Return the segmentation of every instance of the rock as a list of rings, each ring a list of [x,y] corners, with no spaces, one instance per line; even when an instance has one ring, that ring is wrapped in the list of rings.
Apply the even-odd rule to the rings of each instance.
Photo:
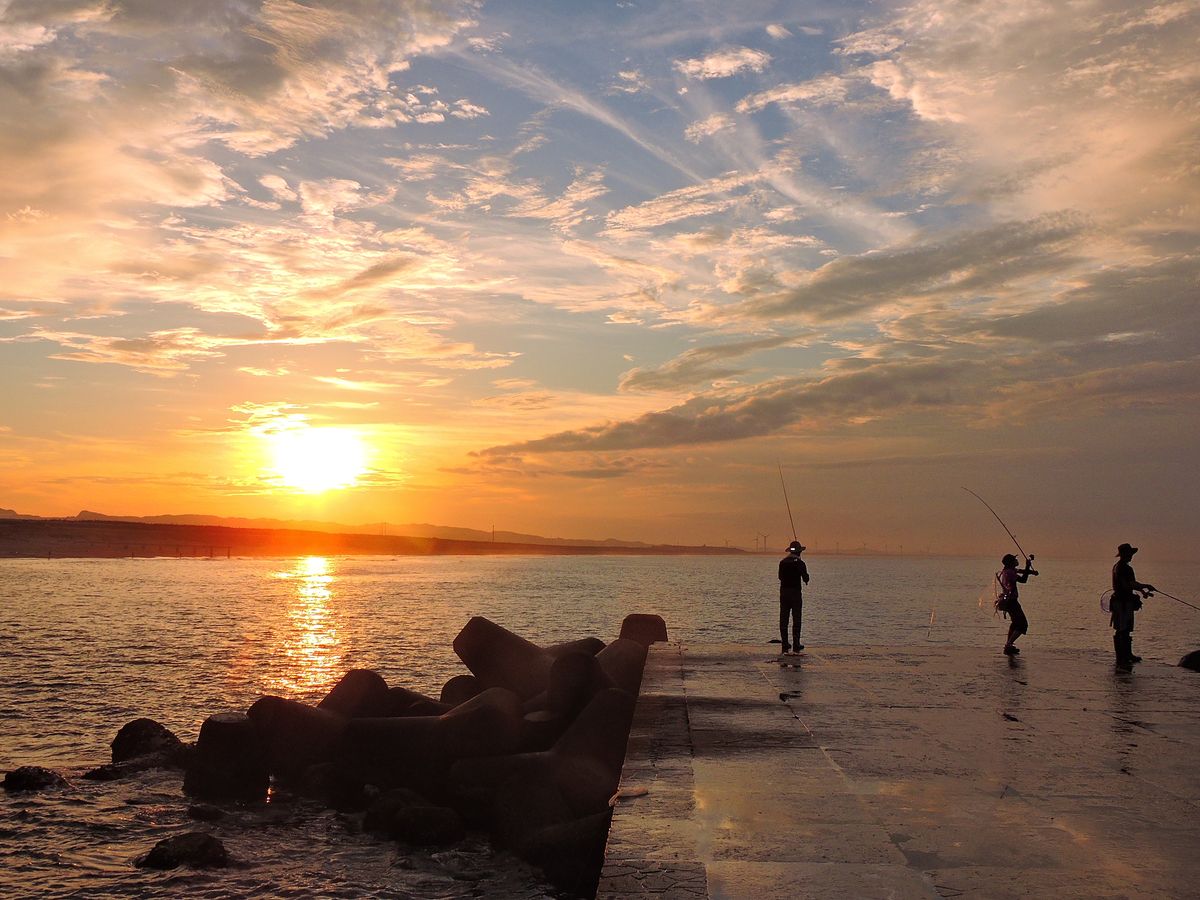
[[[169,869],[184,865],[196,868],[223,867],[229,864],[228,853],[221,841],[209,834],[201,832],[188,832],[159,841],[150,851],[135,860],[135,865],[140,868]]]
[[[306,769],[299,780],[298,788],[301,793],[341,812],[355,812],[366,808],[371,801],[360,772],[340,761],[315,764]]]
[[[441,741],[444,752],[452,759],[513,753],[519,747],[522,734],[522,711],[519,696],[503,688],[489,688],[441,716]]]
[[[225,812],[218,807],[208,804],[201,803],[189,805],[187,811],[190,818],[200,821],[216,821],[225,817]]]
[[[608,689],[597,693],[554,746],[554,752],[561,756],[575,756],[595,758],[618,775],[622,768],[635,705],[634,698],[622,690]]]
[[[286,780],[298,780],[310,766],[330,761],[349,720],[333,712],[279,697],[269,696],[258,699],[247,712],[262,741],[270,772]]]
[[[513,692],[492,687],[440,716],[424,716],[352,719],[348,723],[343,742],[347,762],[387,783],[420,785],[439,778],[453,761],[460,758],[511,753],[519,747],[522,728],[520,701]]]
[[[531,780],[556,786],[576,816],[602,812],[618,786],[634,705],[634,699],[619,689],[607,689],[598,693],[558,740],[550,751],[464,759],[455,762],[448,771],[448,785],[453,794],[462,801],[481,802],[481,798],[494,798],[499,788],[513,778]]]
[[[9,792],[28,792],[62,788],[69,786],[67,781],[55,771],[39,766],[23,766],[6,773],[3,783],[4,789]]]
[[[194,754],[186,770],[183,787],[185,792],[194,796],[211,799],[261,800],[266,798],[270,779],[266,756],[256,726],[244,712],[225,712],[209,716],[202,725]]]
[[[439,741],[439,716],[412,716],[408,717],[362,718],[349,720],[335,762],[360,776],[364,781],[384,788],[398,786],[414,787],[438,780],[449,762],[444,756]]]
[[[567,653],[582,652],[594,656],[604,649],[606,642],[594,637],[589,637],[552,645],[543,648],[545,652],[556,658]]]
[[[546,709],[556,715],[572,720],[599,690],[615,686],[603,668],[596,656],[580,652],[571,652],[557,657],[551,668],[546,695]]]
[[[393,819],[400,809],[412,806],[429,806],[428,801],[416,791],[405,788],[395,788],[380,794],[371,804],[367,810],[363,822],[363,829],[367,831],[391,833]]]
[[[528,752],[549,751],[569,724],[569,720],[562,716],[556,715],[548,710],[542,709],[527,713],[523,716],[520,752],[524,753]]]
[[[639,694],[641,680],[647,654],[647,646],[626,637],[609,643],[595,658],[610,680],[619,688],[635,697]]]
[[[549,780],[532,777],[527,773],[509,779],[497,789],[492,799],[492,832],[494,839],[499,846],[513,848],[522,846],[530,834],[552,825],[568,822],[574,816],[571,809],[556,786]]]
[[[665,642],[669,639],[665,622],[661,616],[652,614],[629,614],[623,620],[619,635],[620,639],[631,639],[647,647],[654,642]]]
[[[119,764],[103,764],[84,773],[81,777],[84,779],[104,782],[118,780],[138,770],[132,770]]]
[[[453,647],[457,655],[485,688],[500,687],[513,691],[525,700],[537,695],[546,689],[549,673],[554,657],[534,644],[483,617],[476,616],[470,619],[454,640]]]
[[[374,671],[365,669],[351,669],[318,705],[318,709],[324,709],[350,718],[387,715],[390,705],[389,688],[384,678]]]
[[[451,706],[456,706],[480,693],[484,689],[474,675],[458,675],[449,679],[443,686],[440,696],[440,701]]]
[[[118,732],[111,743],[112,759],[113,764],[153,754],[162,754],[165,759],[173,759],[184,750],[184,744],[176,735],[160,723],[148,718],[139,718],[126,723]]]
[[[397,686],[389,689],[386,711],[379,714],[381,716],[399,717],[408,716],[438,716],[443,714],[453,707],[449,704],[441,702],[415,691]]]
[[[604,853],[611,817],[611,809],[586,817],[548,826],[527,835],[516,851],[519,856],[541,867],[553,885],[576,896],[591,897],[595,895],[604,859]]]
[[[562,756],[557,758],[557,762],[551,774],[551,781],[558,789],[571,810],[574,818],[594,814],[608,809],[610,800],[617,792],[620,783],[621,769],[613,770],[594,757],[582,756]]]
[[[532,782],[548,784],[552,782],[554,768],[558,761],[552,751],[534,752],[460,760],[453,763],[448,772],[448,786],[451,793],[460,803],[465,800],[491,808],[498,790],[512,779],[522,779]]]
[[[1182,668],[1200,672],[1200,649],[1189,653],[1182,657],[1178,664]]]
[[[453,785],[451,791],[447,793],[447,797],[462,818],[468,829],[476,831],[486,831],[493,828],[493,791],[467,787],[460,785]]]
[[[421,806],[403,806],[396,811],[391,823],[391,832],[393,836],[406,843],[421,846],[446,846],[460,841],[465,837],[466,831],[462,820],[456,811],[447,807],[425,805]]]

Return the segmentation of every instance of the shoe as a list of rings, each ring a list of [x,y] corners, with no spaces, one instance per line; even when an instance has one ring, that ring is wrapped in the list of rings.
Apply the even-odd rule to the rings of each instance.
[[[1142,657],[1134,655],[1127,656],[1127,661],[1130,663],[1139,663],[1142,661]]]
[[[1010,645],[1005,645],[1003,649],[1003,654],[1011,656],[1016,655],[1020,652],[1014,646]]]
[[[781,650],[781,655],[791,655],[791,650],[789,645],[783,645],[782,652]]]
[[[804,649],[804,644],[795,644],[794,651],[795,655],[799,655],[799,652]]]

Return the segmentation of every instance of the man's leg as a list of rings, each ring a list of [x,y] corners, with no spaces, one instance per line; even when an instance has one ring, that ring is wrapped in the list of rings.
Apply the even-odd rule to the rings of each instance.
[[[789,652],[790,648],[787,631],[790,607],[790,603],[786,597],[781,596],[780,601],[780,610],[779,623],[781,644],[783,653]]]
[[[804,645],[801,643],[800,638],[802,626],[802,597],[798,597],[793,600],[792,607],[793,635],[793,647],[797,652],[803,649]]]
[[[1132,656],[1132,642],[1130,630],[1123,630],[1117,632],[1114,636],[1114,645],[1116,652],[1118,665],[1128,665],[1133,661]]]
[[[1126,631],[1126,661],[1131,662],[1141,662],[1141,656],[1134,656],[1133,651],[1133,631]]]
[[[1019,604],[1014,602],[1009,612],[1011,622],[1006,643],[1006,653],[1016,654],[1020,652],[1014,645],[1016,640],[1028,631],[1028,621]]]

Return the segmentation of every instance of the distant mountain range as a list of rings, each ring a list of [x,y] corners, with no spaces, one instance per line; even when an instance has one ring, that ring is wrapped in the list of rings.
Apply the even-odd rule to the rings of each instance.
[[[555,538],[505,531],[488,531],[459,527],[422,524],[371,523],[356,525],[307,520],[284,520],[269,518],[247,518],[206,515],[115,516],[87,510],[80,511],[76,516],[46,517],[19,513],[11,509],[0,508],[0,519],[63,521],[121,522],[151,524],[230,527],[234,528],[314,531],[338,534],[361,534],[429,538],[464,541],[557,546],[646,548],[652,546],[643,542],[610,538],[601,540]]]

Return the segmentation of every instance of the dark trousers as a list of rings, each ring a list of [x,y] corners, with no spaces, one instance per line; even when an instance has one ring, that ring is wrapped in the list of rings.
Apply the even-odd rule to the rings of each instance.
[[[1132,641],[1132,636],[1131,631],[1115,631],[1113,640],[1116,659],[1118,663],[1127,663],[1133,660]]]
[[[800,591],[790,591],[785,589],[780,592],[780,636],[783,649],[787,650],[791,646],[799,646],[802,623],[802,595]],[[790,646],[788,639],[788,629],[789,615],[792,621],[792,641]]]

